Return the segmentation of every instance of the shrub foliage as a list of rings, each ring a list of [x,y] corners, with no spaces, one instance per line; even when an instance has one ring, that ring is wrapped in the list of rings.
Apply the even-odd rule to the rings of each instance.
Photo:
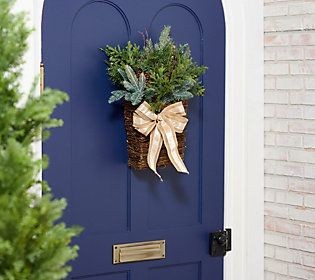
[[[59,221],[66,206],[66,201],[62,199],[54,199],[47,183],[37,179],[41,169],[47,167],[47,159],[36,159],[31,144],[42,138],[42,130],[45,138],[49,135],[47,129],[62,125],[62,120],[52,119],[51,115],[55,107],[68,99],[66,94],[56,90],[47,89],[40,98],[34,97],[34,89],[29,93],[29,97],[24,105],[19,105],[22,94],[20,87],[21,67],[27,46],[27,39],[31,32],[26,26],[25,13],[13,14],[12,9],[15,1],[9,0],[0,0],[0,138],[0,280],[55,280],[64,279],[72,268],[66,264],[77,256],[78,247],[70,244],[72,238],[78,235],[81,229],[77,227],[67,228],[65,224]],[[44,193],[42,197],[35,196],[30,190],[35,185],[42,186]]]

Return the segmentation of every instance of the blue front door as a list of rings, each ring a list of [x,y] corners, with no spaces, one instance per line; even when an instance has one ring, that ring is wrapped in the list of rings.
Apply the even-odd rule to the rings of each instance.
[[[223,258],[209,256],[209,233],[223,228],[224,200],[224,119],[225,35],[224,16],[220,0],[180,0],[174,3],[169,0],[135,0],[131,1],[121,0],[46,0],[43,15],[43,56],[46,86],[60,89],[69,93],[71,101],[57,110],[56,115],[65,121],[63,128],[54,130],[51,138],[44,146],[44,152],[50,156],[50,167],[44,176],[50,183],[56,195],[66,197],[69,205],[64,218],[67,224],[79,224],[85,226],[85,232],[75,241],[80,245],[79,258],[72,263],[73,269],[69,279],[112,280],[223,280]],[[172,166],[159,171],[165,180],[162,184],[152,171],[135,171],[128,168],[127,161],[126,138],[124,128],[122,107],[118,105],[108,105],[107,100],[112,86],[106,75],[106,69],[103,54],[97,49],[106,45],[124,44],[129,40],[141,43],[142,39],[138,32],[147,29],[152,37],[156,39],[164,25],[171,25],[173,38],[179,43],[189,43],[195,60],[209,67],[203,79],[206,89],[204,98],[195,98],[189,105],[189,124],[187,128],[187,145],[185,161],[191,175],[178,174]],[[166,240],[166,259],[112,265],[112,244],[158,240]]]

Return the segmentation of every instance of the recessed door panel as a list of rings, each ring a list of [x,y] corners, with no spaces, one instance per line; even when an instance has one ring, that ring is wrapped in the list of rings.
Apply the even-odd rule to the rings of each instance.
[[[125,147],[124,127],[122,119],[119,115],[119,108],[109,105],[106,101],[105,97],[112,87],[104,72],[103,54],[97,48],[109,44],[115,44],[128,39],[128,24],[125,20],[123,15],[119,8],[102,1],[94,1],[83,6],[79,9],[74,18],[71,29],[71,52],[70,56],[71,78],[71,166],[71,174],[72,178],[71,191],[72,200],[71,209],[75,214],[73,214],[73,223],[81,224],[89,231],[96,233],[122,231],[127,231],[129,226],[128,215],[128,196],[130,185],[128,181],[128,169],[125,163],[127,157]],[[108,204],[115,204],[113,211],[108,211]],[[102,199],[102,203],[93,203],[93,201]]]
[[[198,262],[194,263],[182,264],[166,266],[154,268],[150,270],[150,276],[149,280],[159,280],[163,278],[166,274],[169,275],[170,279],[191,280],[200,280],[201,278],[201,274],[200,263]]]
[[[71,278],[74,279],[79,279],[96,280],[128,280],[130,275],[129,272],[119,272],[115,273],[111,273],[107,274],[108,273],[96,275],[85,275],[87,276],[76,278],[78,277]]]
[[[202,143],[203,125],[202,121],[203,107],[203,103],[201,99],[194,99],[189,102],[188,114],[189,118],[189,122],[187,126],[185,161],[191,175],[187,176],[180,175],[172,168],[161,171],[166,182],[171,182],[168,188],[152,187],[152,192],[150,196],[148,219],[150,228],[154,229],[187,226],[192,226],[202,222],[202,173],[198,171],[202,169]],[[161,8],[154,16],[150,26],[150,33],[155,40],[158,40],[158,36],[164,25],[170,25],[172,28],[172,36],[178,44],[183,44],[188,43],[191,49],[192,55],[200,65],[203,61],[203,40],[202,27],[198,18],[191,9],[184,5],[180,4],[170,4]],[[182,25],[186,26],[185,30]]]

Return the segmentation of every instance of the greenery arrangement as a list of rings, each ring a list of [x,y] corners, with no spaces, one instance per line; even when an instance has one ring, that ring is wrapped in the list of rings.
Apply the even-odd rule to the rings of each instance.
[[[0,0],[0,137],[0,280],[55,280],[64,279],[71,269],[66,263],[77,256],[78,247],[69,245],[73,238],[79,234],[80,229],[76,227],[69,228],[63,223],[59,222],[66,204],[64,199],[54,199],[47,183],[37,179],[41,168],[47,168],[47,157],[43,160],[35,159],[32,144],[42,138],[41,131],[45,132],[43,137],[48,138],[47,128],[57,127],[63,124],[61,120],[51,119],[51,115],[55,107],[68,99],[67,95],[55,90],[47,89],[39,99],[34,97],[34,90],[29,94],[29,98],[23,106],[17,106],[22,96],[19,81],[21,74],[22,57],[27,47],[27,39],[31,31],[26,28],[25,15],[21,13],[16,15],[11,12],[15,1],[9,0]],[[30,192],[30,188],[36,184],[41,185],[44,191],[44,195],[40,198]]]
[[[107,72],[113,83],[120,89],[113,91],[108,103],[117,101],[123,98],[135,105],[139,105],[142,101],[146,101],[150,104],[153,111],[158,112],[167,104],[190,99],[194,97],[203,95],[205,90],[198,78],[203,75],[207,68],[204,66],[199,66],[193,61],[190,50],[189,45],[187,44],[177,46],[170,35],[171,27],[166,25],[160,35],[159,42],[154,44],[150,38],[146,35],[144,37],[144,44],[143,48],[136,44],[129,42],[123,49],[119,46],[113,47],[111,46],[101,49],[106,54],[109,59],[104,62],[108,65]]]

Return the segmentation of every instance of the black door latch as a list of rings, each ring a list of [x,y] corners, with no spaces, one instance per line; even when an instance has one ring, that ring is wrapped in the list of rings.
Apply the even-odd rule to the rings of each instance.
[[[211,233],[210,234],[210,255],[213,256],[225,256],[227,251],[231,251],[231,244],[232,230],[230,229],[225,229],[227,230],[222,230],[217,232]]]

